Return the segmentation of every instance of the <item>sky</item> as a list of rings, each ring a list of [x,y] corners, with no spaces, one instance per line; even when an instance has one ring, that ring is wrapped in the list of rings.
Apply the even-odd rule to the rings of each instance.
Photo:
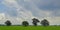
[[[60,25],[60,0],[0,0],[0,24],[4,24],[5,21],[10,20],[11,21],[13,25],[15,25],[19,24],[19,26],[22,22],[23,21],[28,21],[31,26],[32,24],[32,18],[36,18],[40,20],[38,21],[42,21],[43,19],[47,19],[50,23],[50,25]],[[39,24],[40,24],[40,23],[39,22]]]

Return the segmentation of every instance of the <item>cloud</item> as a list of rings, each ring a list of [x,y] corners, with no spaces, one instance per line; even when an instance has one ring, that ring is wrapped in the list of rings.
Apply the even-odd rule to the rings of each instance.
[[[29,20],[34,17],[31,12],[27,10],[23,7],[19,5],[18,4],[15,0],[11,0],[7,1],[9,0],[5,0],[2,2],[3,6],[6,6],[3,8],[3,12],[5,15],[6,20],[5,18],[4,21],[9,20],[14,24],[19,24],[20,23],[24,20]],[[0,11],[1,11],[1,10],[0,9]],[[5,11],[5,12],[4,13],[4,11]],[[28,12],[28,13],[27,14],[27,12]],[[16,22],[17,23],[15,23],[15,22]]]
[[[56,17],[60,17],[60,11],[59,13],[60,9],[55,10],[57,9],[54,10],[56,11],[53,11],[52,16]]]
[[[34,16],[39,17],[49,16],[51,13],[51,11],[44,11],[38,8],[36,4],[33,2],[36,0],[31,1],[33,0],[30,0],[30,2],[22,1],[24,0],[17,0],[18,4],[25,8],[26,9],[30,11],[31,11]],[[23,2],[23,3],[22,4],[22,2]]]
[[[50,25],[60,25],[59,21],[60,23],[60,17],[48,17],[46,18],[50,23]]]
[[[8,19],[14,24],[17,24],[21,23],[22,21],[26,21],[26,20],[31,22],[31,19],[35,17],[39,19],[40,19],[40,20],[45,18],[49,20],[51,24],[54,24],[55,23],[55,24],[59,24],[59,21],[58,23],[60,17],[57,16],[60,16],[59,14],[60,14],[59,10],[56,9],[55,11],[55,7],[58,7],[59,5],[59,4],[58,0],[57,1],[55,0],[4,0],[3,2],[2,0],[2,5],[4,6],[0,6],[3,8],[1,9],[0,10],[1,11],[3,11],[0,13],[4,13],[5,17],[6,18],[5,20],[6,22],[6,19]],[[51,10],[52,7],[53,10]],[[57,3],[58,3],[58,4],[57,5]],[[15,22],[16,22],[17,23],[15,23]],[[31,24],[31,23],[30,22],[30,24]],[[57,21],[57,22],[56,22],[56,21]],[[54,22],[54,23],[53,23],[53,22]]]
[[[41,9],[45,9],[43,10],[47,9],[49,10],[56,9],[60,9],[60,1],[59,3],[60,0],[40,0],[38,4],[36,5]]]
[[[4,13],[0,13],[0,20],[3,19],[5,19],[5,14]]]
[[[0,4],[2,1],[4,0],[0,0]]]
[[[56,10],[59,9],[59,2],[58,1],[60,0],[58,0],[56,1],[56,0],[48,0],[46,1],[46,0],[31,0],[27,2],[22,0],[18,1],[19,5],[21,5],[23,7],[32,12],[33,15],[36,17],[40,18],[40,19],[43,18],[44,19],[44,18],[47,18],[48,20],[50,20],[51,24],[54,24],[55,23],[55,24],[59,24],[58,20],[59,21],[58,18],[56,18],[58,15],[60,16],[60,15],[59,15],[60,13],[59,13],[59,10]],[[53,21],[56,19],[58,19],[53,23]],[[50,17],[51,18],[51,20],[48,18],[47,17]],[[55,5],[55,3],[58,5]],[[43,9],[40,9],[40,8],[43,8]],[[53,9],[51,10],[51,8]],[[58,4],[57,3],[58,2]],[[56,9],[56,8],[58,8]],[[52,20],[54,20],[52,21]],[[22,2],[22,3],[21,3]],[[52,3],[53,3],[53,4]],[[47,9],[46,9],[47,8]],[[50,8],[50,9],[49,9]],[[59,17],[60,18],[60,17]],[[57,22],[56,22],[57,21]]]

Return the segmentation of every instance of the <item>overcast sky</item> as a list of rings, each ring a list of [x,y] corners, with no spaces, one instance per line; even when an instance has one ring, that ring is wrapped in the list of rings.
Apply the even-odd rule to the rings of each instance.
[[[22,21],[27,21],[31,24],[32,24],[32,20],[31,19],[35,17],[36,18],[40,20],[40,21],[44,19],[47,19],[50,23],[52,25],[59,25],[60,23],[60,0],[0,0],[0,24],[5,24],[3,23],[7,20],[9,20],[13,23],[11,24],[21,24]]]

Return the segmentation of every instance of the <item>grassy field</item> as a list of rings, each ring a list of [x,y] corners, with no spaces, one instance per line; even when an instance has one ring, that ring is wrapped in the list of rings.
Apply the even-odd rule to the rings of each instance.
[[[47,27],[41,26],[26,26],[28,27],[20,26],[0,26],[0,30],[60,30],[60,26],[45,26]]]

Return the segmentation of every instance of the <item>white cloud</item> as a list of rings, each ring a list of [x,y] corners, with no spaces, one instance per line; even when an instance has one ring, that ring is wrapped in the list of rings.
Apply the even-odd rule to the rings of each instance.
[[[60,17],[49,17],[45,18],[50,22],[50,25],[55,25],[53,24],[57,25],[60,25]]]
[[[1,3],[3,4],[7,6],[7,7],[14,8],[15,7],[16,8],[20,8],[20,7],[16,1],[17,0],[5,0]]]
[[[19,24],[20,23],[24,20],[29,20],[33,17],[34,17],[31,12],[27,10],[19,5],[18,4],[15,0],[5,0],[1,3],[3,4],[9,8],[9,9],[6,10],[7,14],[5,13],[6,18],[5,16],[6,19],[3,21],[9,20],[14,24]],[[17,13],[17,17],[12,17],[11,14],[12,12],[12,15],[14,11],[18,12]],[[14,9],[12,8],[16,8],[16,10],[12,10]],[[15,22],[16,22],[17,23],[15,23]]]
[[[35,3],[35,2],[38,3],[40,2],[40,3],[42,3],[42,5],[44,5],[44,2],[42,2],[40,0],[24,0],[24,2],[23,3],[19,1],[20,3],[22,3],[22,4],[19,4],[16,0],[5,0],[1,3],[8,7],[9,9],[6,10],[8,11],[7,14],[4,15],[3,16],[5,16],[5,18],[7,18],[5,21],[8,19],[14,24],[17,24],[17,23],[19,24],[19,23],[21,23],[22,21],[24,21],[24,20],[31,20],[34,17],[41,19],[47,18],[50,21],[51,24],[54,24],[55,23],[55,24],[59,24],[60,17],[52,17],[52,14],[53,12],[52,11],[44,11],[44,10],[39,9]],[[11,12],[13,14],[12,10],[17,12],[17,17],[12,17],[10,15]],[[16,10],[13,10],[14,8],[16,8]],[[46,2],[47,4],[50,4]],[[34,2],[34,1],[36,1]],[[50,2],[48,1],[48,2]],[[26,2],[24,3],[24,2]],[[8,13],[8,12],[10,12]],[[38,2],[39,1],[39,2]],[[46,4],[45,4],[46,5]],[[1,16],[1,15],[0,15]],[[16,23],[15,23],[16,22]]]
[[[0,13],[0,20],[6,19],[5,18],[5,14],[4,13]]]

